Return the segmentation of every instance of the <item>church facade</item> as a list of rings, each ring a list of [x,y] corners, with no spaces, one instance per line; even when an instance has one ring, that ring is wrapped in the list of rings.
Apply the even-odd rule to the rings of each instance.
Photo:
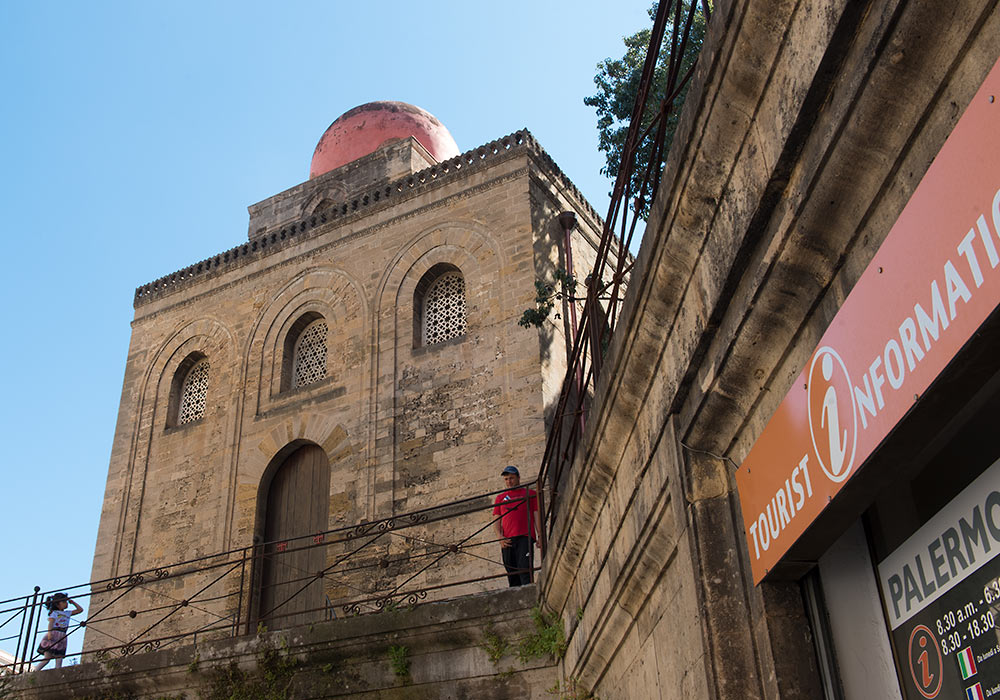
[[[118,584],[165,575],[168,566],[254,545],[384,518],[503,488],[498,472],[506,464],[519,465],[526,480],[536,471],[544,448],[548,408],[558,395],[566,365],[564,318],[538,330],[519,327],[517,320],[535,302],[535,279],[548,279],[567,262],[560,212],[576,213],[571,249],[577,271],[588,269],[600,237],[601,219],[526,130],[460,155],[447,130],[430,114],[404,103],[380,102],[352,109],[332,125],[316,148],[309,180],[250,207],[248,242],[139,288],[92,575],[95,585],[85,649],[112,647],[145,624],[127,617],[140,603],[118,598]],[[213,572],[180,579],[165,589],[173,600],[187,599]],[[189,608],[164,627],[198,625],[200,612]],[[472,590],[496,588],[505,580],[485,580]]]

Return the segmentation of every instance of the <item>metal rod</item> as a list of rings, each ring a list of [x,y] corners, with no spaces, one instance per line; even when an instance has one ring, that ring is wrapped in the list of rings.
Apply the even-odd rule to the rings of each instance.
[[[233,636],[237,636],[240,628],[244,589],[245,584],[246,562],[246,550],[244,550],[241,560],[241,567],[239,587],[239,594],[234,622],[233,629]]]
[[[543,489],[539,488],[537,491],[538,511],[540,515],[538,519],[539,521],[540,553],[542,559],[544,560],[547,548],[546,529],[546,519],[544,515],[544,494]]]
[[[25,627],[25,623],[28,616],[29,596],[25,596],[25,604],[21,614],[21,620],[20,629],[18,635],[18,639],[15,652],[12,672],[17,673],[21,657],[24,652],[22,648],[23,638]],[[37,587],[35,593],[37,596]]]
[[[34,623],[35,627],[34,633],[26,640],[27,646],[24,650],[24,656],[28,661],[29,668],[36,652],[36,648],[38,633],[38,626],[40,625],[41,615],[40,611]],[[35,595],[32,602],[32,608],[31,615],[34,616],[35,607],[37,606],[38,591],[40,591],[40,587],[35,586]],[[29,632],[33,624],[29,619]]]

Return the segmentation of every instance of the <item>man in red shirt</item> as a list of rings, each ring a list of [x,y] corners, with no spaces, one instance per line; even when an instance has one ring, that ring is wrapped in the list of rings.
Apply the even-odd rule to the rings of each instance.
[[[507,489],[496,497],[493,511],[495,531],[501,542],[502,559],[508,575],[509,587],[515,587],[531,583],[533,566],[532,545],[535,540],[535,522],[537,518],[537,493],[533,490],[518,487],[520,482],[519,470],[513,466],[507,466],[501,471]]]

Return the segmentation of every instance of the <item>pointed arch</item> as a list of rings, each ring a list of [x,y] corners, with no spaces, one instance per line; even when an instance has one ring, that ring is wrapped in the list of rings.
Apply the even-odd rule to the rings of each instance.
[[[205,415],[208,398],[208,389],[211,367],[208,359],[203,352],[193,351],[182,361],[174,373],[168,399],[167,427],[176,427],[200,421]]]
[[[297,274],[275,293],[254,324],[247,348],[247,373],[250,389],[246,397],[253,415],[261,415],[282,404],[282,396],[293,387],[294,353],[296,342],[307,325],[322,318],[327,323],[327,382],[305,385],[307,391],[353,382],[360,382],[368,359],[365,340],[368,330],[368,304],[363,287],[355,278],[341,269],[324,266],[305,270]]]

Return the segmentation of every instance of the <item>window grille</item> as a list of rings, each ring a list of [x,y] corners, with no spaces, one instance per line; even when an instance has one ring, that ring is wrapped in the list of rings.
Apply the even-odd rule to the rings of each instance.
[[[423,340],[425,345],[436,344],[465,334],[467,321],[465,286],[464,279],[460,273],[447,273],[438,278],[432,285],[426,294],[424,308],[424,329]]]
[[[326,377],[327,353],[327,340],[328,328],[325,320],[318,320],[309,324],[301,333],[295,344],[293,365],[292,384],[293,388],[304,386],[320,381]]]
[[[207,359],[202,359],[191,368],[184,380],[181,391],[178,412],[177,425],[181,425],[201,419],[205,413],[210,366]]]

